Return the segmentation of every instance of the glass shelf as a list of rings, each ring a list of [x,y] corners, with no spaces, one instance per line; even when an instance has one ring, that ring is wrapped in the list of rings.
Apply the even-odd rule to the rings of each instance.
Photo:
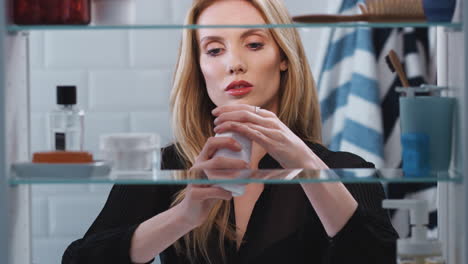
[[[171,24],[146,24],[124,25],[8,25],[6,30],[10,32],[33,31],[69,30],[137,30],[160,29],[186,29],[209,28],[321,28],[325,27],[330,28],[352,28],[356,27],[379,28],[412,27],[440,27],[449,28],[457,30],[461,30],[461,23],[437,22],[426,23],[420,22],[383,23],[351,22],[344,23],[304,23],[282,24],[243,25],[193,25]]]
[[[13,169],[9,181],[10,185],[29,184],[94,184],[98,183],[109,184],[230,184],[239,184],[256,183],[279,184],[316,183],[334,182],[355,183],[425,183],[448,182],[461,182],[462,178],[460,174],[452,171],[436,172],[431,172],[424,175],[409,177],[400,169],[352,169],[318,170],[299,169],[289,170],[203,170],[191,171],[183,170],[125,171],[111,171],[107,173],[91,173],[80,175],[57,171],[53,173],[46,174],[39,172],[33,173]]]

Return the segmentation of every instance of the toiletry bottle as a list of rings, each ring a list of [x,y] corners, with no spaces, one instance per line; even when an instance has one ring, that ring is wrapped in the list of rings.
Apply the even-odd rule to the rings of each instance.
[[[239,159],[244,161],[248,164],[250,164],[251,158],[252,145],[252,141],[246,137],[236,132],[226,132],[224,133],[216,134],[215,137],[231,137],[241,145],[241,151],[237,152],[229,149],[223,148],[218,150],[212,157],[220,156],[229,158],[234,159]],[[242,196],[245,192],[245,184],[218,184],[214,186],[218,186],[226,190],[231,192],[235,196]],[[250,176],[250,171],[239,172],[237,178],[245,178]]]
[[[251,155],[252,141],[244,136],[236,132],[224,132],[226,133],[216,134],[215,137],[230,137],[232,138],[240,144],[242,148],[240,152],[233,151],[229,149],[223,148],[218,150],[212,157],[221,156],[234,159],[239,159],[245,161],[246,163],[250,163],[251,159]]]
[[[84,112],[76,107],[76,99],[77,95],[76,86],[57,86],[57,101],[58,107],[50,113],[49,119],[50,129],[50,150],[69,151],[83,151],[84,135]]]
[[[427,227],[429,216],[428,205],[426,200],[415,200],[405,199],[403,200],[383,200],[383,208],[392,209],[406,209],[410,210],[411,237],[397,240],[397,264],[427,264],[432,263],[443,264],[445,263],[442,256],[442,248],[441,243],[437,240],[427,238]]]
[[[33,25],[42,24],[46,25],[57,24],[89,24],[91,19],[91,11],[90,0],[16,0],[12,0],[13,10],[13,21],[15,24],[26,25]]]

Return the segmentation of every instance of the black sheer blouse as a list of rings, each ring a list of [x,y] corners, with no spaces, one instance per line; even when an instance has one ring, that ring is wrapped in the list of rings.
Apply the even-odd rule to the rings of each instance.
[[[224,245],[227,256],[227,262],[235,264],[260,263],[279,264],[294,263],[343,264],[347,263],[392,264],[396,263],[396,243],[397,235],[391,224],[386,210],[382,209],[382,200],[386,198],[381,184],[349,184],[345,185],[358,203],[358,209],[339,233],[332,238],[328,237],[317,215],[299,184],[266,185],[253,210],[241,247],[237,250],[235,242],[225,241]],[[129,252],[132,235],[140,223],[168,209],[175,193],[185,187],[182,185],[114,185],[104,207],[85,235],[68,246],[62,258],[62,263],[68,264],[75,263],[131,263]],[[308,143],[309,147],[331,168],[373,168],[372,164],[353,154],[344,152],[333,152],[318,144]],[[162,151],[162,169],[185,169],[172,144]],[[161,264],[186,264],[191,263],[185,255],[178,255],[172,245],[160,254]],[[217,234],[214,230],[208,241],[211,260],[215,264],[222,263]],[[277,161],[267,154],[262,159],[259,164],[260,169],[281,168]],[[231,206],[230,222],[235,224],[234,206]],[[201,258],[193,260],[193,263],[207,263]]]

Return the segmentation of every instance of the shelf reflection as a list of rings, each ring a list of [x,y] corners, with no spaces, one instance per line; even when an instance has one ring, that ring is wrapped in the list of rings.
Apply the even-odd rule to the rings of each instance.
[[[72,30],[143,30],[172,29],[187,29],[210,28],[352,28],[356,27],[373,28],[388,28],[411,27],[420,27],[424,28],[429,27],[441,27],[461,30],[462,26],[461,23],[437,22],[402,22],[380,23],[354,22],[346,22],[342,23],[304,23],[282,24],[263,24],[241,25],[197,25],[169,24],[142,24],[120,25],[16,25],[12,24],[7,26],[7,31],[11,32],[30,31]]]
[[[461,177],[458,173],[451,171],[432,172],[415,176],[405,175],[403,171],[399,169],[346,169],[324,170],[296,169],[289,170],[283,169],[275,170],[176,170],[130,171],[112,171],[105,175],[96,175],[92,173],[85,175],[75,176],[67,176],[67,173],[50,173],[46,175],[22,174],[17,171],[13,170],[9,181],[11,185],[24,184],[76,184],[90,183],[125,184],[212,184],[235,183],[241,184],[254,183],[279,184],[314,183],[329,182],[362,183],[382,182],[383,183],[408,183],[427,182],[431,183],[442,182],[461,182]]]

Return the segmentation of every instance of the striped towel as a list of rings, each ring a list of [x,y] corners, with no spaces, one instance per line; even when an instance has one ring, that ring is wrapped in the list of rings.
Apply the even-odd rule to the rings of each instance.
[[[337,151],[348,151],[356,154],[373,163],[379,168],[401,168],[401,151],[399,117],[398,95],[394,88],[401,85],[396,75],[390,72],[384,58],[392,48],[396,51],[403,63],[411,85],[417,86],[431,80],[428,44],[428,34],[426,29],[401,28],[393,29],[347,28],[331,28],[328,34],[328,44],[321,52],[325,53],[318,80],[319,97],[321,108],[323,127],[323,142],[331,149]],[[386,188],[388,197],[392,199],[408,198],[413,199],[423,199],[429,201],[431,210],[430,221],[430,226],[434,228],[434,237],[437,233],[436,188],[434,184],[389,184]],[[392,211],[392,221],[401,237],[406,237],[409,233],[409,220],[408,211]],[[357,7],[358,0],[340,0],[336,10],[329,10],[333,13],[349,14],[356,14],[360,13]]]
[[[375,55],[372,39],[372,31],[368,28],[333,28],[329,37],[329,43],[326,54],[318,80],[318,88],[323,126],[323,143],[333,150],[346,151],[354,153],[373,163],[378,167],[383,167],[384,163],[383,132],[382,117],[380,107],[380,97]],[[339,13],[344,14],[358,14],[357,0],[344,0],[341,5]]]

